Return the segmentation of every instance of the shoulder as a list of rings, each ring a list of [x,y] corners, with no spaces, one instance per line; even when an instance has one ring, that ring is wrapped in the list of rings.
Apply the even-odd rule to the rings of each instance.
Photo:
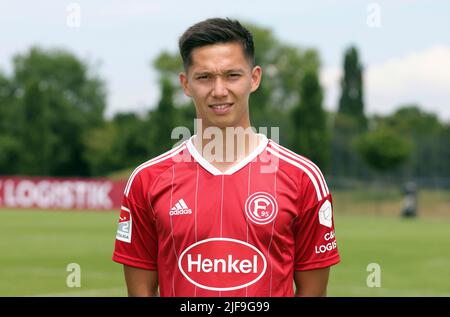
[[[133,188],[149,188],[153,182],[159,175],[172,166],[177,163],[182,161],[183,152],[186,150],[186,142],[184,142],[170,150],[139,165],[132,173],[129,178],[125,188],[124,194],[128,197]]]
[[[298,189],[301,193],[309,192],[312,195],[316,197],[315,201],[320,201],[330,194],[324,177],[320,169],[316,164],[306,157],[298,154],[280,145],[273,140],[269,140],[267,151],[272,154],[276,158],[278,169],[286,173],[297,183]]]

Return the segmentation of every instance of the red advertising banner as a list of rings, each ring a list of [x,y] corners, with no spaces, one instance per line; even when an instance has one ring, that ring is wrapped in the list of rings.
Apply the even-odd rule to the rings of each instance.
[[[106,179],[68,178],[45,178],[23,177],[0,177],[0,208],[33,208],[48,209],[115,210],[120,209],[121,202],[126,184],[126,181],[113,181]]]

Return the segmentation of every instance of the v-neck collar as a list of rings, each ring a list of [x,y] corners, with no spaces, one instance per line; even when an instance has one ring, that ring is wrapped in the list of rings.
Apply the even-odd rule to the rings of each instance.
[[[268,143],[268,138],[263,134],[256,134],[260,137],[260,142],[258,146],[247,156],[236,164],[232,166],[227,170],[223,172],[209,162],[202,156],[194,145],[193,140],[197,135],[193,135],[187,142],[187,148],[189,152],[199,164],[209,172],[215,176],[222,175],[231,175],[239,170],[244,167],[258,156],[266,147]]]

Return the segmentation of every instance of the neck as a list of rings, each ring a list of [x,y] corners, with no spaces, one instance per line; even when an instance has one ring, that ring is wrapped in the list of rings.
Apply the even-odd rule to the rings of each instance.
[[[251,128],[249,124],[246,128],[242,126],[221,128],[217,127],[202,127],[199,132],[195,137],[193,141],[195,146],[205,159],[219,168],[226,168],[240,161],[249,155],[259,144],[259,139],[258,135]]]

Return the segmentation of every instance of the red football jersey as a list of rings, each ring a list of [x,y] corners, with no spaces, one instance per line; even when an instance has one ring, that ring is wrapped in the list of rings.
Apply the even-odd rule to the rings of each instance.
[[[225,172],[220,171],[203,158],[190,139],[177,147],[139,166],[130,176],[125,190],[113,258],[116,262],[140,268],[158,271],[160,296],[294,296],[293,281],[294,271],[308,270],[326,267],[336,264],[340,260],[335,238],[331,195],[321,172],[315,164],[268,139],[260,134],[261,140],[257,148],[246,158]]]

